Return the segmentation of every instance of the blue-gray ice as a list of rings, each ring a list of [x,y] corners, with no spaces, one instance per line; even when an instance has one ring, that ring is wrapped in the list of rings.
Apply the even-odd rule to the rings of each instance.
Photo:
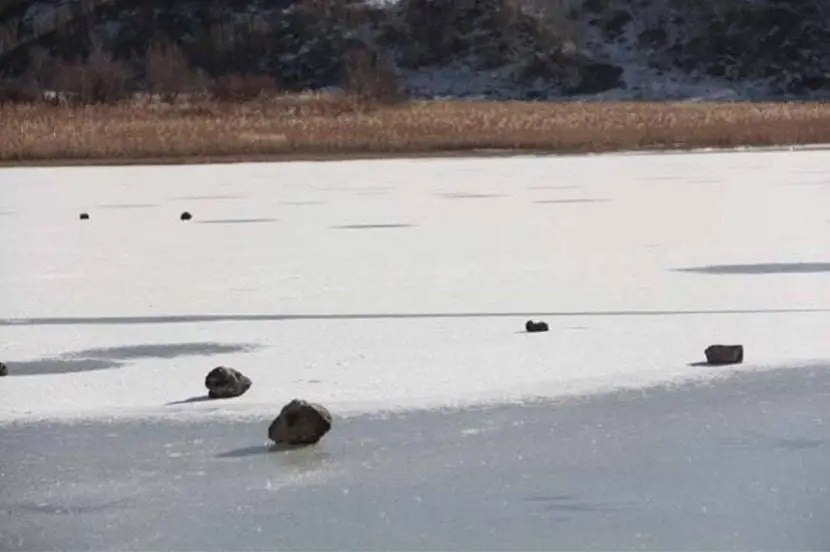
[[[0,550],[309,550],[313,549],[454,550],[648,549],[653,550],[830,550],[830,399],[830,369],[813,367],[742,374],[708,383],[630,391],[544,403],[336,419],[334,429],[315,447],[290,451],[268,451],[265,419],[244,422],[102,421],[75,423],[20,423],[0,427]]]

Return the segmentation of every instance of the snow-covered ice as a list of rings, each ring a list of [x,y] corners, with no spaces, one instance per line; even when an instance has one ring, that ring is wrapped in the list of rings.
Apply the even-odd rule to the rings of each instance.
[[[372,161],[169,167],[7,169],[0,172],[2,245],[0,340],[12,376],[4,380],[0,420],[77,416],[204,414],[235,416],[266,413],[295,395],[309,396],[345,413],[545,396],[711,375],[712,371],[690,366],[710,342],[743,342],[747,348],[747,369],[827,359],[830,349],[830,249],[826,242],[830,227],[830,151]],[[165,405],[203,393],[203,374],[221,362],[236,366],[255,381],[250,393],[234,402]],[[531,336],[521,332],[527,318],[547,319],[551,332]],[[189,224],[177,220],[185,208],[196,216]],[[91,212],[91,221],[76,220],[80,211]]]
[[[741,440],[778,415],[818,451],[829,441],[820,405],[830,356],[830,150],[679,154],[396,160],[160,167],[25,168],[0,170],[0,355],[11,375],[0,380],[0,483],[0,516],[9,515],[1,543],[10,548],[262,548],[280,533],[285,547],[464,548],[614,547],[725,548],[747,546],[819,547],[819,540],[789,530],[819,527],[798,516],[779,537],[763,541],[759,521],[781,515],[780,503],[744,516],[753,492],[730,498],[686,482],[679,497],[659,477],[699,477],[702,466],[656,471],[636,495],[626,460],[613,457],[620,448],[653,447],[643,458],[678,457],[684,434],[702,448],[706,469],[741,474],[735,485],[787,485],[767,473],[741,472],[738,459],[720,461],[703,434]],[[318,451],[272,456],[267,468],[258,454],[231,454],[241,485],[197,499],[206,477],[231,477],[203,447],[261,451],[268,419],[294,396],[324,403],[339,420]],[[517,446],[532,455],[553,454],[585,499],[597,501],[604,491],[589,480],[601,472],[623,487],[627,506],[594,508],[553,490],[535,505],[581,522],[557,522],[559,541],[549,542],[549,517],[516,510],[509,485],[480,490],[483,481],[521,470],[541,486],[557,478],[538,457],[530,467],[517,460]],[[276,491],[312,509],[330,504],[341,489],[329,531],[303,541],[303,532],[282,533],[245,505],[247,493],[273,493],[260,506],[274,507]],[[614,419],[622,396],[636,402],[657,387],[689,398],[689,413],[671,413],[672,398],[643,404],[639,416],[616,433],[598,432],[610,443],[570,456],[562,448],[597,411]],[[615,518],[606,537],[585,540],[588,511],[609,518],[627,511],[629,527],[660,527],[660,519],[683,520],[693,506],[719,510],[711,501],[728,499],[738,537],[727,524],[666,529],[672,537],[638,540]],[[200,401],[205,373],[220,363],[236,367],[254,380],[248,394],[229,401]],[[229,501],[207,517],[226,515],[231,503],[248,514],[221,538],[211,531],[197,538],[193,510],[222,497]],[[729,369],[700,366],[705,346],[718,342],[745,344],[746,363]],[[768,449],[760,464],[814,476],[821,462]],[[359,471],[375,460],[407,468],[370,471],[389,488],[348,492]],[[438,487],[469,472],[461,466],[484,461],[459,491],[471,511]],[[396,503],[418,497],[449,502],[426,517]],[[119,511],[122,498],[149,533],[130,536]],[[565,469],[600,453],[608,456],[598,471],[579,475]],[[129,462],[95,449],[95,442],[112,447],[130,441]],[[503,443],[499,468],[489,476],[485,457],[493,443]],[[67,540],[100,505],[91,537]],[[530,318],[548,321],[549,333],[526,334],[523,323]],[[823,493],[797,516],[830,512]],[[441,518],[467,524],[454,541]],[[434,455],[449,462],[441,469],[418,471]],[[157,483],[168,489],[154,497],[134,494]],[[85,466],[99,466],[108,475],[97,485]],[[783,404],[773,382],[796,389]],[[188,467],[180,460],[152,468],[162,457],[197,459]],[[800,487],[783,491],[789,501],[806,496]],[[447,417],[445,427],[439,407],[466,407]],[[476,525],[474,509],[486,501],[489,509]],[[739,407],[729,406],[730,390],[743,393]],[[372,517],[364,510],[376,502],[385,507]],[[500,418],[506,420],[494,434],[487,424]],[[541,430],[546,422],[560,431],[555,437]],[[687,383],[714,383],[705,393]],[[195,214],[191,222],[178,220],[184,209]],[[250,535],[230,542],[234,529]],[[180,523],[192,532],[170,533]],[[405,437],[417,427],[418,443]]]

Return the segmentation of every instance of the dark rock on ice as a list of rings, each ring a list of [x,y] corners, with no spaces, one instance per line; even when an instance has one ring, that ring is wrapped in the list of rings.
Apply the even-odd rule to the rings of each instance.
[[[707,363],[713,365],[740,364],[743,360],[743,345],[722,345],[721,344],[708,346],[705,350],[705,354]]]
[[[215,368],[208,373],[205,379],[205,385],[209,392],[209,397],[214,399],[225,398],[231,398],[240,396],[248,390],[252,384],[251,380],[236,369],[221,366]]]
[[[268,437],[277,444],[294,445],[309,445],[317,443],[332,427],[332,417],[328,410],[321,405],[298,399],[294,399],[283,408],[278,416],[268,428]]]
[[[545,332],[549,330],[548,324],[543,321],[538,321],[528,320],[525,325],[526,331],[529,332]]]

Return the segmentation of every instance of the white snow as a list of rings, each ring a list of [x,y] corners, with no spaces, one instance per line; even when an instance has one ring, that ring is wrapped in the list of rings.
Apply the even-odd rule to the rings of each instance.
[[[804,366],[830,359],[830,274],[827,238],[830,227],[830,151],[818,151],[369,161],[166,167],[0,169],[0,356],[14,375],[0,380],[0,422],[46,418],[188,416],[246,417],[272,413],[295,396],[323,402],[338,414],[522,400],[719,376],[730,370],[689,365],[702,359],[704,346],[721,341],[746,345],[745,370]],[[240,399],[168,404],[204,394],[203,375],[220,363],[236,367],[252,378],[254,386]],[[143,357],[140,346],[202,343],[254,346],[233,354]],[[15,366],[84,360],[122,361],[123,366],[106,370],[14,376]],[[522,331],[527,318],[547,320],[551,332],[529,335]],[[735,264],[739,273],[714,274],[677,269]],[[194,213],[194,221],[179,222],[183,209]],[[91,221],[78,221],[80,211],[90,212]]]

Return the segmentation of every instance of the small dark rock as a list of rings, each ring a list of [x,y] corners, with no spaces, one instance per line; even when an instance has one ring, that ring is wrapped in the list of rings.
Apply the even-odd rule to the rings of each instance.
[[[89,220],[89,214],[85,212],[81,213],[80,212],[79,219],[82,220]]]
[[[0,377],[9,375],[8,374],[8,368],[6,364],[1,362],[0,363]]]
[[[191,220],[192,218],[192,216],[189,212],[185,211],[180,216],[180,220],[184,221]]]
[[[237,370],[227,367],[221,366],[215,368],[208,373],[205,379],[205,385],[209,391],[208,396],[213,399],[228,398],[238,397],[245,393],[252,386],[252,381]]]
[[[713,365],[740,364],[743,360],[743,345],[711,345],[705,349],[705,354],[707,363]]]
[[[328,410],[321,405],[298,399],[294,399],[283,408],[278,416],[268,428],[268,437],[277,444],[292,445],[309,445],[317,443],[332,427],[332,417]]]
[[[527,332],[545,332],[549,330],[548,324],[542,320],[537,322],[532,320],[527,320],[525,327]]]

